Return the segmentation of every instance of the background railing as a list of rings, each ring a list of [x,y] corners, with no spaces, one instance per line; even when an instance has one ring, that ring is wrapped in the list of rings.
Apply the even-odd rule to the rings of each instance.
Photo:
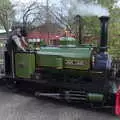
[[[4,76],[5,71],[4,58],[5,45],[5,43],[4,42],[0,42],[0,79],[3,75]]]

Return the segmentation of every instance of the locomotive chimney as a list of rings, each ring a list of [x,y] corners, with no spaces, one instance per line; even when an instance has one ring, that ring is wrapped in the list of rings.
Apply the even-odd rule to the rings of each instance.
[[[107,47],[108,35],[108,23],[109,17],[107,16],[103,16],[99,18],[101,23],[101,32],[100,45],[100,52],[102,52],[107,51]]]

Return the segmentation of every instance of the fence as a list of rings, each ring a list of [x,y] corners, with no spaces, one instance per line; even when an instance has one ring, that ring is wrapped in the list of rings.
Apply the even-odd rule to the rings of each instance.
[[[4,75],[5,71],[4,60],[4,56],[5,46],[5,42],[0,42],[0,78]]]

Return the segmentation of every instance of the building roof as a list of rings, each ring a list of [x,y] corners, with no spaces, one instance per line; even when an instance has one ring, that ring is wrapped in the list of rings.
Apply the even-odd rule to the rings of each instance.
[[[60,32],[64,30],[65,29],[58,24],[56,23],[46,23],[44,24],[43,24],[40,26],[34,29],[33,31],[39,31],[43,33],[53,33],[51,34],[56,33],[58,34],[59,33],[62,33]]]

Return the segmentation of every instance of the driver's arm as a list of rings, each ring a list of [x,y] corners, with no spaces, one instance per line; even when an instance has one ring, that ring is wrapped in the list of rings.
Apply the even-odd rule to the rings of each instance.
[[[25,47],[22,47],[20,40],[20,39],[17,35],[13,35],[15,36],[12,36],[12,38],[16,44],[21,50],[26,51],[24,48]]]

